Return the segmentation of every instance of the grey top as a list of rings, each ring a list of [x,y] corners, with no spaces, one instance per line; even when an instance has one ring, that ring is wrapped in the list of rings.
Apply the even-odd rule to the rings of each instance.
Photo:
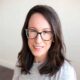
[[[26,74],[21,74],[21,69],[17,67],[15,67],[13,78],[12,80],[77,80],[76,75],[76,73],[74,69],[71,64],[70,64],[66,61],[65,61],[61,68],[57,73],[56,76],[52,75],[54,76],[50,77],[47,75],[40,75],[39,71],[38,70],[38,65],[39,67],[40,63],[34,63],[33,66],[30,71],[32,73],[30,74],[24,75]]]

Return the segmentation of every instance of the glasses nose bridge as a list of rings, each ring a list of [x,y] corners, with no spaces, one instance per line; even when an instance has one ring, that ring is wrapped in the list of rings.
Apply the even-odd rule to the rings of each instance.
[[[42,32],[37,32],[36,38],[37,36],[38,38],[39,33],[41,38],[43,37],[41,36]]]
[[[37,32],[37,35],[40,34],[40,36],[42,32]]]

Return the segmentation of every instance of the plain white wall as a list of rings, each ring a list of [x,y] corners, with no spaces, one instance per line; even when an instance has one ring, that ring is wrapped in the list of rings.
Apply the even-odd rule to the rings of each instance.
[[[20,0],[0,0],[0,65],[2,65],[13,69],[15,65],[17,58],[18,52],[20,51],[22,43],[21,38],[21,30],[23,26],[25,19],[26,15],[30,8],[36,4],[46,4],[51,6],[55,9],[59,16],[62,24],[62,28],[65,42],[67,49],[67,53],[66,51],[67,58],[71,60],[72,64],[73,64],[76,71],[77,72],[78,80],[80,79],[80,59],[79,61],[80,55],[80,0],[41,0],[43,1],[39,0],[22,0],[24,1]]]

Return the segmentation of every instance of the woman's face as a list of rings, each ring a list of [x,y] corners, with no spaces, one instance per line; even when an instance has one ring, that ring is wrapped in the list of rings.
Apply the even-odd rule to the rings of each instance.
[[[52,33],[50,32],[51,30],[51,28],[49,24],[42,14],[38,13],[36,13],[32,15],[29,21],[28,28],[30,30],[29,34],[30,36],[34,36],[37,32],[42,32],[41,35],[39,34],[34,38],[28,38],[28,44],[31,51],[34,56],[36,61],[42,61],[46,60],[47,54],[48,51],[51,45],[52,41]],[[50,39],[46,41],[44,39]]]

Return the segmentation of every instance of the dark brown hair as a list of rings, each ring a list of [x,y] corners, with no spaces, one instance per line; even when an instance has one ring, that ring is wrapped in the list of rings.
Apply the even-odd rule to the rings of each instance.
[[[19,53],[18,57],[19,67],[21,67],[21,73],[25,73],[25,74],[29,73],[31,68],[32,68],[34,60],[34,57],[31,52],[28,45],[28,40],[26,36],[25,29],[28,28],[28,24],[30,19],[33,14],[38,13],[42,14],[48,22],[50,24],[52,31],[54,35],[53,37],[54,41],[55,42],[52,42],[51,46],[48,52],[47,59],[47,60],[44,65],[41,66],[39,70],[40,74],[48,74],[53,75],[57,73],[60,69],[62,65],[64,62],[65,57],[64,56],[65,50],[65,46],[63,40],[61,26],[61,24],[58,16],[54,9],[49,6],[45,5],[37,5],[33,7],[32,7],[28,13],[26,18],[25,21],[24,25],[22,29],[22,37],[23,45],[21,51]]]

